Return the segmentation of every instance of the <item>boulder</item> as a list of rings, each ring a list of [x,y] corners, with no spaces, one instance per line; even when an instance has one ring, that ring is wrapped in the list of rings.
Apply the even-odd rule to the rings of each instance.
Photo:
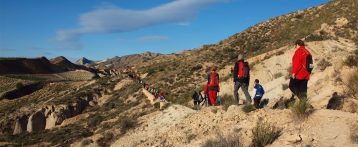
[[[48,117],[53,111],[54,113],[55,108],[52,104],[51,106],[46,106],[45,109],[44,113],[45,117]]]
[[[46,124],[45,129],[51,129],[55,127],[57,125],[61,123],[58,122],[58,118],[56,114],[55,113],[51,113],[46,119]]]
[[[13,134],[14,135],[20,134],[26,131],[27,129],[27,125],[28,117],[25,115],[21,117],[16,120],[14,129]]]
[[[89,105],[93,107],[97,105],[96,104],[94,101],[90,101],[89,104]]]
[[[45,129],[46,121],[46,120],[43,110],[39,110],[41,111],[38,111],[31,115],[28,120],[27,129],[28,132],[37,132]]]

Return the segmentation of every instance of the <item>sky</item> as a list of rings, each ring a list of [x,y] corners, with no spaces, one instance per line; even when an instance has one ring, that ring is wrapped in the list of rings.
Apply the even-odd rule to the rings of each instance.
[[[44,56],[51,58],[58,56],[64,56],[73,61],[81,57],[85,57],[92,60],[101,60],[113,57],[145,52],[146,51],[168,54],[199,47],[205,44],[214,44],[261,22],[271,18],[325,3],[330,0],[56,0],[0,0],[0,57],[37,57]]]

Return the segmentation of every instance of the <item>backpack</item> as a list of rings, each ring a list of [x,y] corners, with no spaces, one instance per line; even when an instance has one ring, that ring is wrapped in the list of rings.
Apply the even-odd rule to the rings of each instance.
[[[313,62],[312,55],[310,54],[309,53],[306,57],[306,66],[305,66],[308,72],[311,74],[312,71],[314,67]]]
[[[250,70],[248,62],[245,62],[242,61],[238,62],[238,71],[237,75],[238,73],[238,78],[241,79],[248,79],[250,75]]]
[[[218,86],[218,82],[219,78],[218,80],[218,75],[216,72],[215,74],[209,73],[208,76],[208,82],[209,86]]]
[[[194,91],[194,93],[193,97],[194,101],[202,101],[202,96],[200,92],[196,91]]]

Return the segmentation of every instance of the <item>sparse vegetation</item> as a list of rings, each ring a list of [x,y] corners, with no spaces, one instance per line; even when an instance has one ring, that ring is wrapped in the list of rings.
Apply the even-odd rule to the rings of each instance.
[[[312,34],[307,37],[306,37],[305,41],[309,42],[312,41],[321,41],[326,40],[330,38],[326,32],[322,31],[321,30],[319,34]]]
[[[291,111],[294,117],[295,118],[299,120],[304,120],[312,113],[313,109],[308,98],[303,98],[305,99],[302,99],[297,102],[291,107]]]
[[[248,113],[255,110],[255,107],[251,104],[246,104],[248,105],[244,105],[242,108],[242,112],[243,111],[246,113]]]
[[[114,137],[113,133],[109,132],[107,132],[103,134],[103,136],[96,141],[97,145],[101,147],[109,147],[111,144],[114,138]]]
[[[277,56],[285,54],[283,53],[285,52],[281,50],[281,51],[276,52],[276,54],[275,55]]]
[[[238,136],[229,136],[225,137],[221,134],[220,134],[214,139],[210,139],[205,142],[202,147],[239,147],[243,146],[240,142],[240,140]]]
[[[347,82],[348,83],[344,83],[344,84],[346,88],[346,95],[348,95],[349,96],[357,99],[358,97],[358,75],[357,73],[358,71],[356,71],[348,75]]]
[[[284,75],[280,72],[279,73],[275,73],[273,76],[275,80],[276,79],[282,77]]]
[[[125,118],[122,118],[120,122],[120,127],[119,125],[121,133],[124,134],[129,130],[136,127],[138,122],[136,121],[138,120],[131,118],[127,117],[123,117]]]
[[[253,137],[252,142],[252,146],[257,147],[262,147],[271,144],[281,135],[282,129],[278,128],[272,124],[265,122],[259,121],[256,125],[252,130]]]
[[[358,67],[358,49],[356,49],[353,55],[349,55],[344,62],[345,64],[346,65],[350,67]]]
[[[227,110],[229,106],[234,105],[238,104],[237,103],[236,100],[234,100],[233,96],[227,95],[229,94],[224,94],[221,98],[222,103],[223,107],[223,109],[226,111]]]
[[[283,84],[282,86],[282,90],[285,90],[289,88],[289,85],[287,84]]]
[[[350,132],[350,137],[352,142],[356,144],[358,144],[358,125],[356,124],[352,126]]]
[[[323,71],[328,67],[333,65],[324,58],[321,60],[319,60],[321,61],[317,64],[319,69],[322,71]]]
[[[76,124],[73,124],[69,125],[51,130],[47,130],[39,132],[31,133],[23,133],[19,135],[0,135],[0,141],[6,141],[6,142],[10,141],[15,143],[18,145],[30,145],[35,144],[40,142],[38,141],[44,142],[48,142],[52,145],[60,144],[64,145],[68,145],[73,142],[80,138],[88,137],[89,136],[93,135],[93,131],[92,133],[89,129],[83,127],[83,126]]]

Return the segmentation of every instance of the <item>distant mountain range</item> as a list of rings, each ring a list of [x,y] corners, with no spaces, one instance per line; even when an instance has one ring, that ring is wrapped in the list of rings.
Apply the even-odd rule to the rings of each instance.
[[[47,74],[63,72],[77,70],[85,70],[93,72],[95,72],[94,70],[87,67],[81,65],[77,65],[71,62],[63,56],[60,56],[49,60],[45,57],[35,58],[0,58],[0,74]]]

